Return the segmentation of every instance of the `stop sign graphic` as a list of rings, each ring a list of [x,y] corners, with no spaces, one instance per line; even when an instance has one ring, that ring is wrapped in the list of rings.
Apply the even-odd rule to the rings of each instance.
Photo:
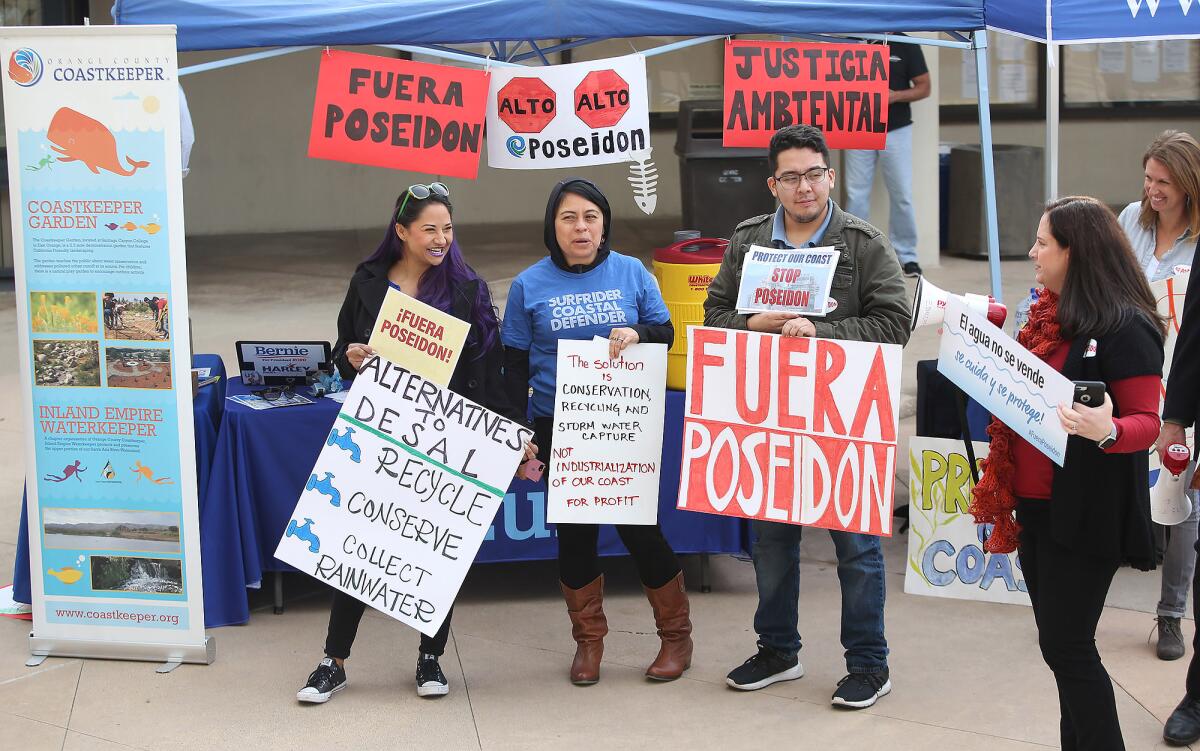
[[[629,85],[614,69],[589,72],[576,88],[574,94],[574,102],[575,112],[580,119],[592,128],[601,128],[615,126],[629,109],[630,93]]]
[[[497,111],[498,117],[514,131],[518,133],[540,133],[556,116],[556,101],[555,92],[539,78],[527,77],[518,77],[512,79],[498,91]]]

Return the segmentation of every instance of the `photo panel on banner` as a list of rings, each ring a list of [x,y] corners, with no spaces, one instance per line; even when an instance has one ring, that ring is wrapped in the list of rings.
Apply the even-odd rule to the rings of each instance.
[[[15,274],[33,599],[32,654],[200,662],[212,662],[215,645],[205,638],[193,431],[176,48],[173,27],[91,27],[0,29],[0,55],[7,63],[3,84],[15,253]]]
[[[688,328],[688,369],[679,509],[885,536],[891,536],[897,451],[897,430],[903,348],[893,344],[800,337],[707,327]]]

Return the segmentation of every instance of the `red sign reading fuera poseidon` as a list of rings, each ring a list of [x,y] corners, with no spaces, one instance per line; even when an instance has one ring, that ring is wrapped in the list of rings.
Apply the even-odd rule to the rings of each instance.
[[[888,107],[889,50],[885,45],[734,41],[726,44],[724,68],[724,147],[767,147],[772,135],[783,126],[809,124],[822,129],[830,149],[881,149],[885,148]]]
[[[897,451],[898,400],[900,391],[901,347],[890,344],[796,337],[693,326],[688,331],[688,375],[678,509],[890,536]]]
[[[472,179],[476,178],[483,140],[488,84],[486,72],[340,51],[330,51],[322,54],[308,150],[309,157]]]

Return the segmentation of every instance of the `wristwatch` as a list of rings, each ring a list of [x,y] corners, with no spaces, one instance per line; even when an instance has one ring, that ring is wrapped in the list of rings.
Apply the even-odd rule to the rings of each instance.
[[[1118,440],[1118,428],[1114,421],[1111,431],[1108,436],[1098,441],[1097,444],[1099,449],[1104,450],[1113,445]]]

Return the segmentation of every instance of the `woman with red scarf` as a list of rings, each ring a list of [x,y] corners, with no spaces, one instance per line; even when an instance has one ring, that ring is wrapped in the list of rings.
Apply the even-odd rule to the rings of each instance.
[[[1017,550],[1032,604],[1043,658],[1054,674],[1060,699],[1062,749],[1124,749],[1112,686],[1095,645],[1096,629],[1114,573],[1124,562],[1146,571],[1154,568],[1154,545],[1151,532],[1147,451],[1157,437],[1164,326],[1147,283],[1114,214],[1095,198],[1072,196],[1049,203],[1029,254],[1042,290],[1018,339],[1025,347],[1072,381],[1101,381],[1107,386],[1103,404],[1093,407],[1074,404],[1058,405],[1056,416],[1069,436],[1062,468],[997,420],[990,424],[991,450],[971,508],[977,522],[995,524],[986,550],[1001,553]]]

